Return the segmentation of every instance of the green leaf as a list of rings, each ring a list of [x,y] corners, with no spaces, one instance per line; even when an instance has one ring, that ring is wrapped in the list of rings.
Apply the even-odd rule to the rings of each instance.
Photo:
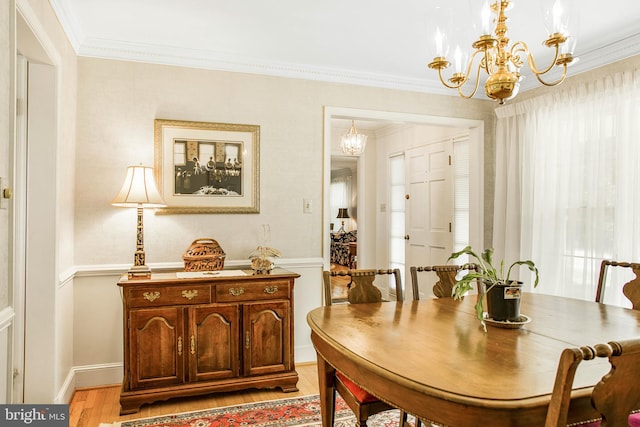
[[[526,265],[535,275],[534,287],[538,286],[539,278],[539,273],[537,268],[533,262],[529,260],[515,262],[508,267],[506,279],[504,275],[505,265],[504,259],[500,261],[499,271],[493,264],[494,248],[485,249],[480,255],[473,251],[472,246],[468,246],[457,252],[452,253],[446,262],[457,258],[463,255],[467,255],[476,259],[475,267],[478,271],[472,270],[457,281],[452,290],[452,296],[456,299],[460,299],[466,294],[473,289],[472,281],[482,281],[486,287],[485,293],[478,296],[478,299],[475,305],[476,314],[486,333],[486,325],[484,321],[484,301],[487,292],[493,288],[497,283],[509,283],[510,274],[512,269],[516,266]]]
[[[476,302],[475,307],[477,317],[480,321],[483,328],[484,332],[487,332],[486,327],[486,325],[484,321],[484,316],[483,299],[481,298]]]
[[[520,265],[526,265],[530,271],[535,273],[534,288],[538,286],[539,280],[539,272],[533,261],[529,260],[525,260],[527,261],[519,261],[515,262],[510,266],[508,271],[507,274],[506,281],[508,284],[509,280],[511,271],[513,267]]]

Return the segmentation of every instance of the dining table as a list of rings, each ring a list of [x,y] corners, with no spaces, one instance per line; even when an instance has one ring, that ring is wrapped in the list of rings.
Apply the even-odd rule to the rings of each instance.
[[[334,426],[334,376],[336,369],[377,398],[422,419],[445,426],[460,427],[474,426],[509,427],[544,426],[561,352],[566,348],[597,344],[640,336],[640,311],[573,298],[526,292],[521,297],[521,322],[493,322],[484,329],[475,313],[475,294],[460,299],[444,298],[413,301],[358,304],[339,304],[316,308],[308,313],[307,321],[311,329],[311,339],[317,354],[319,389],[323,427]],[[599,418],[590,403],[590,394],[594,386],[611,368],[606,357],[580,363],[575,376],[568,419],[569,423]]]

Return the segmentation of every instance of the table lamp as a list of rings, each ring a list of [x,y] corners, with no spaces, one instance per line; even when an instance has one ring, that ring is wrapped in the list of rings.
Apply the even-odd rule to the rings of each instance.
[[[341,228],[337,231],[340,232],[345,232],[344,225],[345,221],[345,217],[346,219],[350,218],[349,214],[348,213],[347,208],[339,208],[339,212],[338,213],[337,218],[341,219]]]
[[[166,206],[157,188],[153,175],[153,168],[144,166],[129,166],[127,172],[124,183],[120,191],[111,203],[113,206],[124,207],[137,207],[137,229],[136,250],[134,256],[134,264],[128,272],[128,278],[151,278],[151,271],[145,263],[145,256],[143,240],[143,208],[153,208]]]

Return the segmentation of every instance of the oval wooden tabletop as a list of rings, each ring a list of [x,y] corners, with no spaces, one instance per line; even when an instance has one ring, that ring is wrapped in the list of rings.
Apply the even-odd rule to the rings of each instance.
[[[520,312],[532,320],[520,329],[506,329],[487,326],[486,334],[475,317],[474,297],[459,301],[447,298],[396,303],[341,305],[317,308],[308,314],[314,345],[331,365],[352,376],[354,380],[391,403],[415,413],[418,404],[410,403],[419,395],[459,404],[461,408],[476,407],[510,409],[533,407],[538,415],[544,413],[552,390],[560,354],[564,348],[607,342],[613,340],[640,336],[640,311],[632,310],[585,301],[538,294],[524,293]],[[605,359],[582,364],[576,376],[574,388],[585,397],[610,367]],[[394,389],[390,396],[380,396],[389,392]]]

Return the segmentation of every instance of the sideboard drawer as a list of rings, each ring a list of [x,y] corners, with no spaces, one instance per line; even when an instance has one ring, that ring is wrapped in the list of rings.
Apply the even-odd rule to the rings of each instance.
[[[232,284],[220,284],[216,285],[216,302],[225,302],[248,301],[275,299],[284,299],[289,298],[290,290],[290,282],[287,280],[272,280],[266,281],[240,282]]]
[[[211,302],[211,288],[209,285],[201,286],[172,287],[165,287],[137,288],[129,289],[129,303],[130,307],[147,307],[171,305],[181,305],[206,304]]]

